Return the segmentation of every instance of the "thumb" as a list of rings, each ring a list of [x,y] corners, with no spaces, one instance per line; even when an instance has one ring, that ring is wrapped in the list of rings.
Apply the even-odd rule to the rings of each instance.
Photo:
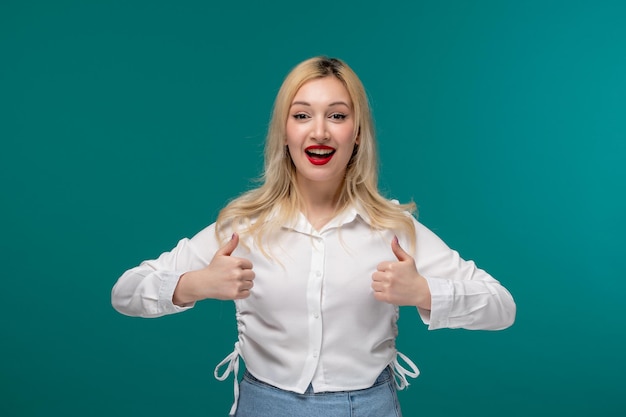
[[[404,250],[400,245],[397,236],[394,236],[394,237],[391,244],[392,250],[397,259],[402,262],[406,260],[411,259],[411,256],[406,252]]]
[[[230,256],[234,250],[235,250],[238,245],[239,241],[239,237],[237,233],[233,233],[231,240],[230,240],[223,246],[219,249],[218,250],[215,255]]]

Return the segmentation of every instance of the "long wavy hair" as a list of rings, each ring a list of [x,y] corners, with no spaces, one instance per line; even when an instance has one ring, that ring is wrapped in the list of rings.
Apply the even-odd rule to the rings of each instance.
[[[369,216],[371,227],[378,230],[390,229],[403,234],[409,238],[412,247],[415,243],[415,229],[410,213],[415,212],[415,203],[398,204],[383,197],[378,190],[378,162],[373,119],[364,86],[353,70],[341,60],[322,56],[306,60],[297,65],[286,77],[276,97],[266,139],[264,154],[264,172],[260,180],[261,186],[245,193],[230,202],[218,215],[216,227],[217,236],[222,242],[228,238],[226,231],[229,227],[242,236],[248,235],[253,236],[255,245],[267,255],[263,245],[264,238],[270,236],[288,222],[293,221],[302,208],[296,181],[296,169],[286,148],[286,125],[292,101],[300,87],[309,80],[332,76],[341,81],[346,88],[352,101],[355,118],[355,134],[360,140],[347,167],[336,210],[340,211],[351,205],[359,206]]]

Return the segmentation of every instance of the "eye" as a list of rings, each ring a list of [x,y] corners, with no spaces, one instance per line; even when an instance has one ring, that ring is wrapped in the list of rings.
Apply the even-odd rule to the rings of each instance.
[[[304,120],[308,118],[308,115],[303,113],[297,113],[291,116],[297,120]]]
[[[330,115],[330,117],[331,119],[339,121],[340,120],[345,120],[347,117],[347,115],[342,113],[334,113]]]

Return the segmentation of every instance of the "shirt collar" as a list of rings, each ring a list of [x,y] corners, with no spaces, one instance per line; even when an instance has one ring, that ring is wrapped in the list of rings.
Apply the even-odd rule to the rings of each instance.
[[[360,203],[355,204],[357,205],[351,205],[338,214],[325,225],[320,231],[316,231],[303,213],[299,212],[295,219],[290,223],[284,225],[283,227],[287,229],[291,229],[298,232],[310,235],[319,235],[326,231],[348,224],[360,218],[366,223],[371,225],[371,221],[369,216]]]

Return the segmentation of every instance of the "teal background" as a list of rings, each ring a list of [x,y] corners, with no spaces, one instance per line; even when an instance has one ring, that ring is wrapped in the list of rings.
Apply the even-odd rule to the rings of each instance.
[[[236,336],[232,302],[206,301],[188,313],[151,320],[122,317],[110,307],[110,288],[123,271],[174,246],[178,240],[208,225],[227,201],[255,184],[249,180],[260,174],[262,145],[273,99],[284,75],[299,61],[319,53],[343,58],[359,73],[369,92],[377,123],[381,156],[381,187],[387,196],[419,204],[420,220],[462,253],[502,281],[517,299],[518,315],[514,327],[501,332],[427,331],[413,309],[402,309],[398,347],[418,364],[423,374],[400,396],[406,416],[621,416],[626,411],[623,306],[624,282],[626,146],[626,3],[619,1],[349,1],[325,3],[234,1],[1,1],[0,6],[0,209],[2,306],[0,354],[0,416],[226,416],[232,402],[232,379],[222,383],[213,379],[213,367],[230,352]]]

